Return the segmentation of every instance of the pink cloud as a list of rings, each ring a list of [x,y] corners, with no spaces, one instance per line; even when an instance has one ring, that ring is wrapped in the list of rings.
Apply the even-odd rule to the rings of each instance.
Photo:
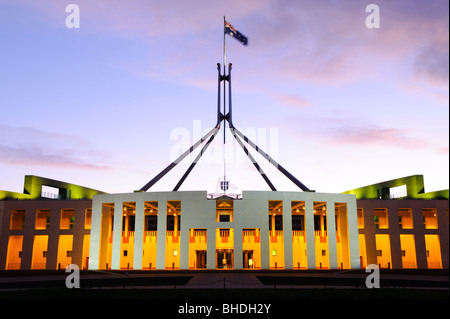
[[[408,136],[409,130],[394,128],[365,127],[357,126],[344,127],[336,128],[333,133],[331,138],[339,144],[368,145],[388,146],[399,148],[420,148],[426,146],[426,142]]]
[[[441,149],[442,147],[439,143],[433,142],[427,142],[424,138],[415,136],[418,134],[416,130],[408,128],[399,128],[379,126],[361,118],[344,116],[328,117],[308,116],[308,122],[301,118],[292,118],[278,124],[296,137],[305,138],[322,143],[326,142],[332,145],[348,145],[356,147],[359,149],[378,147],[382,148],[413,149]]]
[[[269,92],[269,96],[270,94],[277,102],[277,104],[289,107],[296,108],[303,108],[312,106],[312,103],[308,100],[299,94],[285,93]]]
[[[68,169],[83,169],[106,170],[112,168],[105,164],[105,158],[108,158],[107,154],[95,150],[82,138],[59,133],[48,133],[37,129],[24,127],[20,128],[11,127],[0,123],[0,162],[10,165],[60,167]]]

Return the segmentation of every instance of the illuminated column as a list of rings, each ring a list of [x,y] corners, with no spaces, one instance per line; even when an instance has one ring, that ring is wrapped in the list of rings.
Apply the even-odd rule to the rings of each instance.
[[[207,230],[207,269],[215,269],[216,267],[216,235],[215,226],[213,223],[213,226],[208,227]]]
[[[143,239],[144,231],[143,233],[144,227],[144,201],[143,200],[139,201],[136,201],[135,214],[135,227],[134,248],[134,252],[133,269],[142,269],[142,263]]]
[[[261,228],[260,234],[261,256],[261,269],[270,269],[270,255],[271,253],[269,247],[269,240],[270,242],[269,233],[269,226],[267,220],[267,213],[265,213],[264,216],[265,222],[260,223],[260,230]],[[259,208],[263,211],[264,211],[261,206],[261,204],[259,207],[255,205],[255,210]]]
[[[305,219],[306,237],[307,255],[307,259],[308,269],[316,269],[315,256],[315,247],[314,224],[314,209],[312,200],[305,200]]]
[[[277,213],[273,212],[271,218],[271,227],[272,231],[271,232],[271,236],[274,237],[276,236],[275,225],[275,218],[276,214]]]
[[[417,269],[428,269],[426,254],[425,235],[425,230],[423,222],[423,218],[422,207],[415,205],[412,208],[413,221],[414,229],[413,228],[417,263]]]
[[[179,251],[180,259],[180,269],[189,269],[189,241],[190,231],[188,227],[181,227],[181,224],[180,227],[180,253]]]
[[[91,226],[90,236],[89,259],[89,264],[88,269],[99,269],[100,248],[101,242],[101,233],[102,211],[102,203],[97,196],[94,196],[92,205]]]
[[[327,225],[329,256],[330,269],[338,269],[337,260],[337,255],[336,236],[335,213],[335,201],[327,201],[326,205]]]
[[[359,269],[360,267],[359,240],[358,233],[357,214],[356,195],[349,195],[351,196],[347,203],[347,215],[348,231],[348,235],[350,258],[350,265],[351,269]]]
[[[243,263],[243,243],[242,245],[243,239],[243,234],[242,227],[235,227],[234,230],[234,269],[242,269]]]
[[[165,206],[161,206],[158,210],[157,221],[157,252],[156,265],[156,269],[160,269],[165,270],[165,253],[166,231],[166,223],[167,215],[165,207],[167,207],[167,202],[165,202]]]
[[[173,215],[174,217],[174,237],[177,237],[178,235],[178,215],[176,211],[175,212]]]
[[[116,201],[114,207],[113,233],[112,254],[111,269],[120,269],[121,247],[122,228],[123,210],[123,201]]]

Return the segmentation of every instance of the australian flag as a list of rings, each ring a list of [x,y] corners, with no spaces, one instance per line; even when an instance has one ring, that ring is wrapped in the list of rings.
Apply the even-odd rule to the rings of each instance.
[[[225,21],[224,32],[234,38],[241,42],[243,45],[247,45],[248,43],[248,38],[235,29],[229,22]]]

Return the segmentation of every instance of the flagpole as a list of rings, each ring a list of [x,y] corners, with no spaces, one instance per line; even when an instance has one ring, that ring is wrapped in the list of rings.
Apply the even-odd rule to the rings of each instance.
[[[226,19],[224,15],[224,29],[223,36],[224,34],[223,49],[223,64],[225,68],[226,62],[226,57],[225,42],[225,25]]]
[[[226,18],[224,15],[224,29],[223,36],[224,34],[223,55],[223,75],[225,78],[226,68],[226,51],[225,40],[226,36],[225,31],[225,26]],[[223,88],[223,112],[224,117],[226,114],[226,96],[225,92],[226,86],[225,80],[224,79]],[[224,145],[225,143],[225,139],[226,131],[225,126],[226,128],[226,121],[224,121]]]

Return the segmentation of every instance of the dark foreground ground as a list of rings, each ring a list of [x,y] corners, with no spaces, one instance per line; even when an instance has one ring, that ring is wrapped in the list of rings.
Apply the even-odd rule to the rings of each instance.
[[[368,274],[364,270],[278,271],[147,271],[80,271],[80,288],[66,288],[66,280],[69,273],[62,271],[0,271],[0,304],[3,308],[18,302],[24,305],[24,311],[45,305],[50,308],[54,305],[69,305],[72,312],[84,314],[88,306],[99,307],[107,314],[138,309],[164,312],[170,317],[202,318],[235,317],[279,318],[282,313],[290,314],[312,308],[320,313],[334,314],[344,309],[352,309],[356,306],[363,306],[367,315],[387,306],[413,315],[424,307],[435,310],[447,307],[449,300],[449,270],[380,270],[380,288],[367,289],[366,282]],[[270,307],[264,314],[257,312],[265,307]],[[210,313],[201,313],[209,309]]]

